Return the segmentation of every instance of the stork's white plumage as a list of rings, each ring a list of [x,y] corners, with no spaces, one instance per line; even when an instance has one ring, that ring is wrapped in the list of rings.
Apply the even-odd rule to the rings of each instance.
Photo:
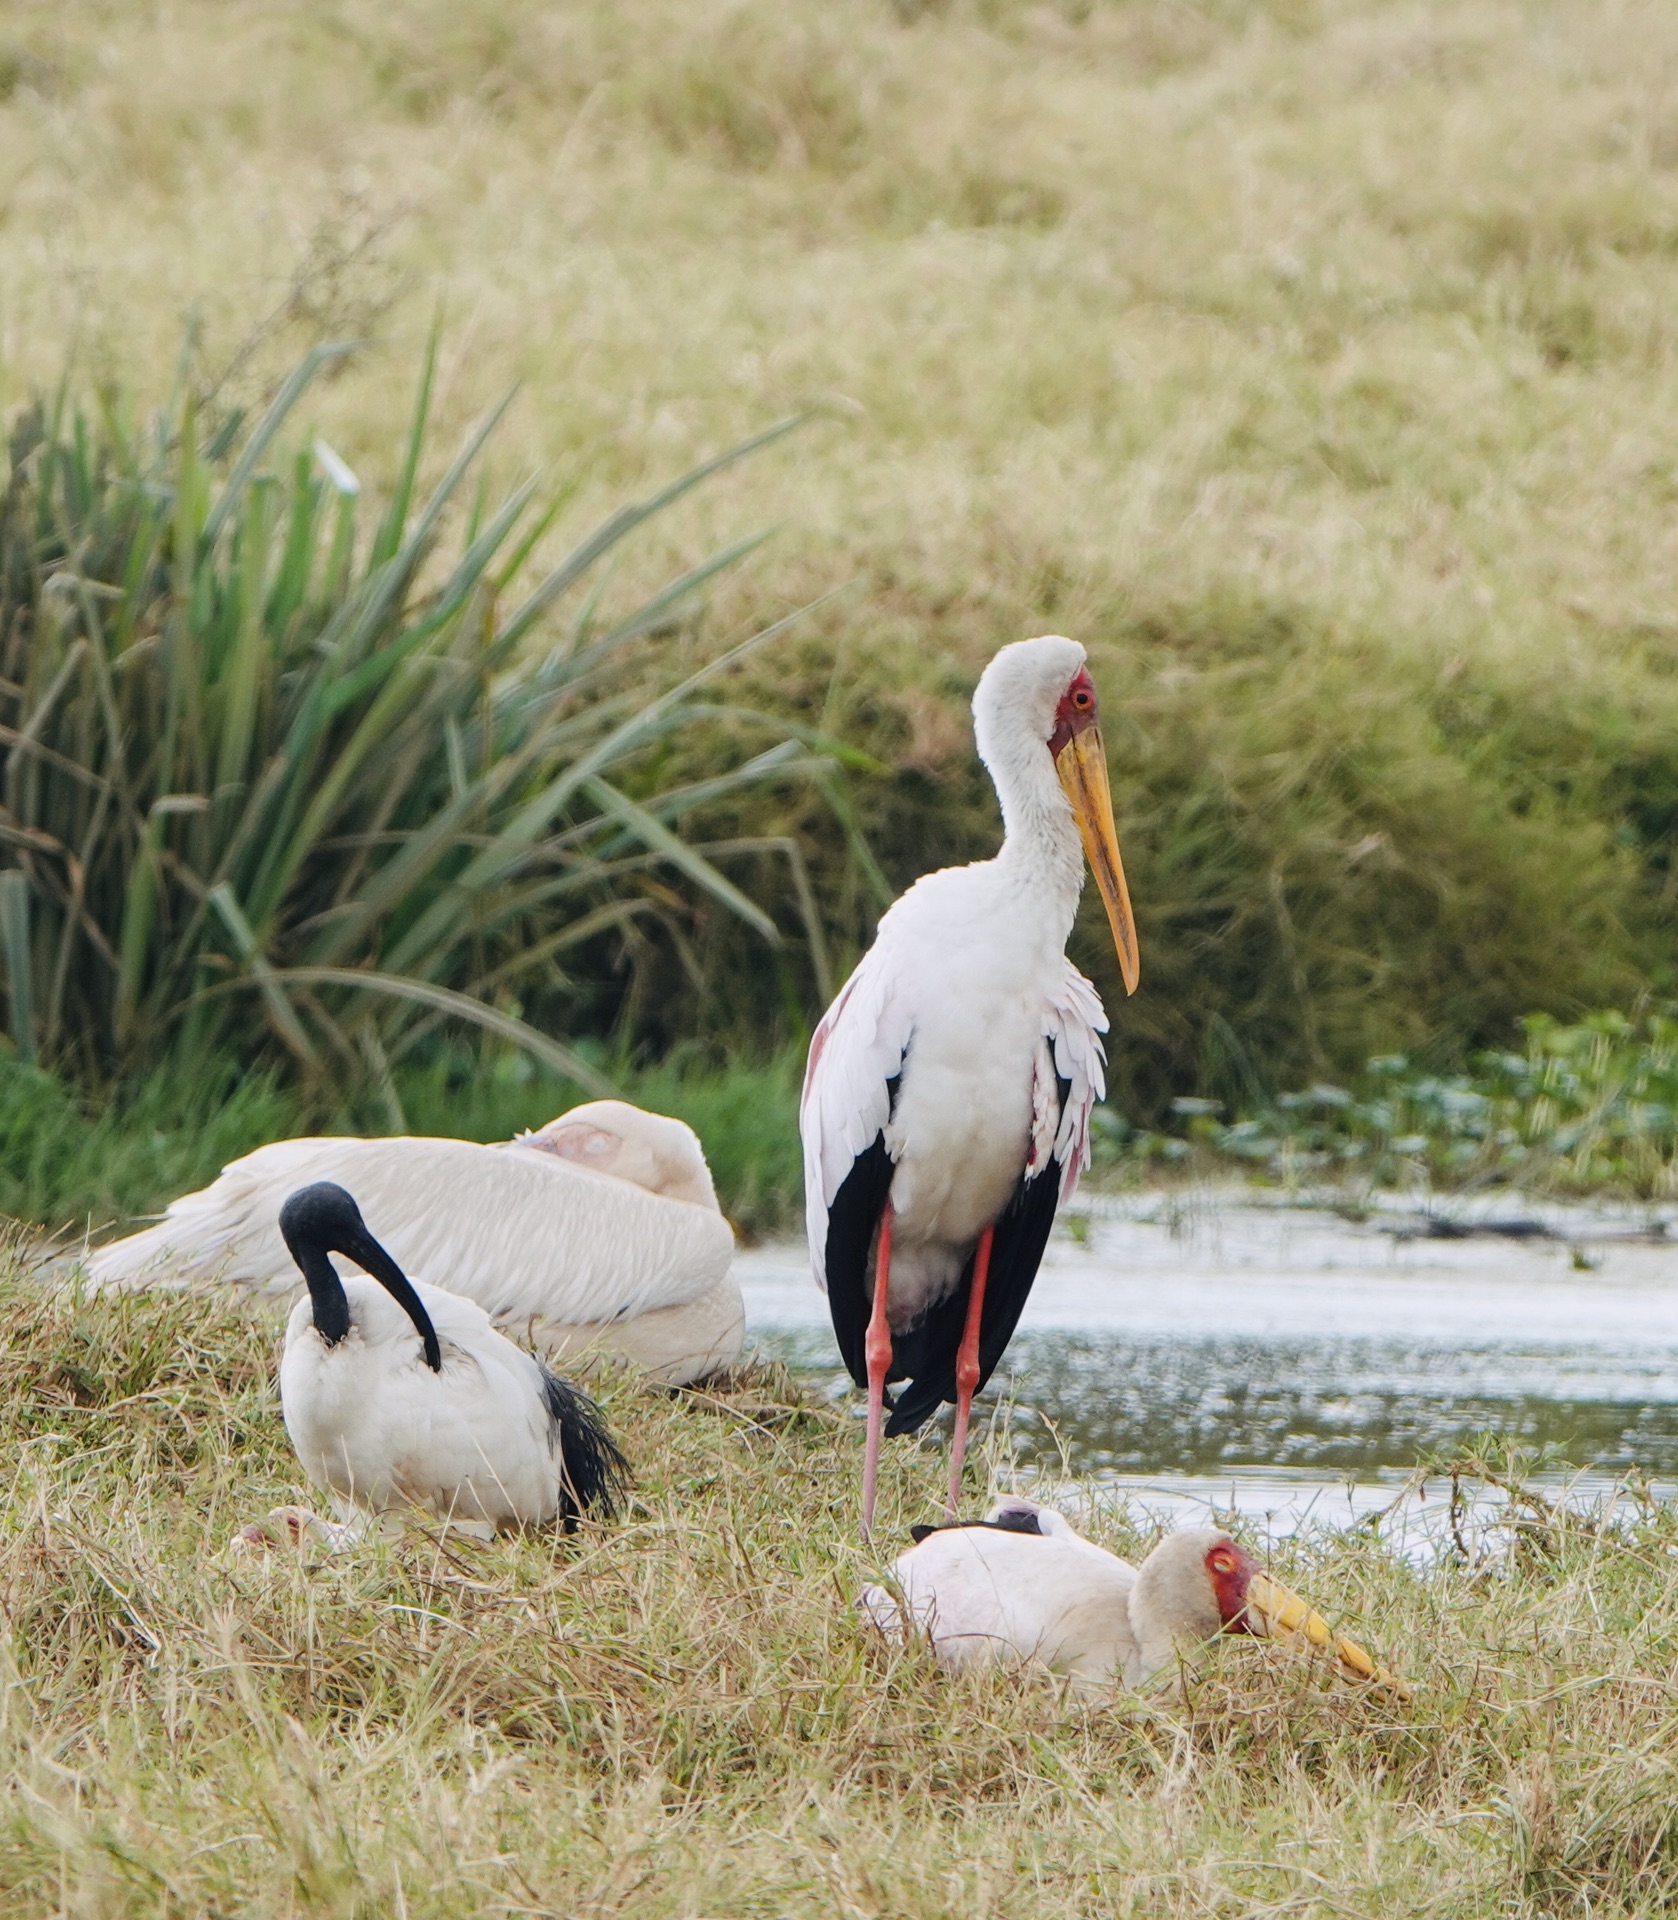
[[[838,1344],[855,1381],[869,1389],[869,1439],[864,1471],[863,1528],[870,1527],[887,1380],[910,1379],[885,1432],[913,1432],[945,1400],[957,1404],[949,1509],[955,1511],[971,1396],[997,1365],[1025,1303],[1057,1208],[1088,1164],[1090,1110],[1103,1092],[1102,1003],[1065,955],[1088,855],[1106,904],[1128,990],[1137,984],[1136,937],[1113,822],[1096,698],[1080,644],[1051,635],[1002,648],[983,674],[973,701],[977,748],[997,787],[1006,837],[995,859],[925,876],[882,917],[875,941],[812,1037],[801,1107],[809,1243],[817,1282],[827,1290]]]
[[[1220,1528],[1193,1528],[1170,1534],[1136,1567],[1082,1538],[1059,1512],[1016,1499],[1001,1502],[982,1524],[915,1529],[917,1540],[890,1568],[891,1585],[866,1588],[860,1603],[875,1624],[893,1638],[903,1637],[905,1615],[928,1639],[941,1662],[952,1669],[1037,1660],[1055,1673],[1097,1685],[1117,1680],[1133,1688],[1180,1664],[1192,1649],[1223,1633],[1303,1638],[1328,1655],[1342,1674],[1403,1698],[1407,1689],[1352,1640],[1335,1634],[1317,1612],[1262,1569],[1247,1550]]]
[[[316,1137],[276,1142],[230,1164],[209,1187],[176,1200],[157,1224],[90,1254],[86,1270],[97,1285],[119,1287],[230,1283],[281,1300],[294,1293],[298,1277],[278,1227],[279,1206],[293,1189],[328,1177],[347,1186],[386,1228],[394,1258],[410,1272],[447,1277],[452,1291],[478,1302],[496,1323],[558,1355],[593,1346],[644,1365],[668,1384],[682,1384],[737,1359],[743,1341],[744,1311],[730,1268],[734,1245],[696,1135],[681,1122],[618,1102],[599,1100],[502,1146],[426,1136],[377,1139]]]
[[[609,1515],[625,1466],[594,1405],[494,1328],[481,1306],[436,1286],[412,1283],[368,1229],[352,1195],[331,1182],[315,1182],[290,1196],[279,1211],[280,1229],[308,1288],[290,1318],[280,1370],[281,1401],[288,1432],[308,1478],[333,1496],[342,1519],[359,1519],[410,1506],[479,1530],[572,1523],[586,1509]],[[364,1271],[340,1278],[329,1256],[336,1251]]]

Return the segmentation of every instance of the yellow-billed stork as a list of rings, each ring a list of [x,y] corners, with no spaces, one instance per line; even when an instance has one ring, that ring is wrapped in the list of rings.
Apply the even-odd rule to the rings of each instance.
[[[869,1392],[862,1531],[871,1528],[888,1381],[908,1379],[884,1432],[914,1432],[946,1400],[956,1404],[949,1501],[956,1512],[972,1396],[999,1363],[1034,1279],[1057,1207],[1088,1164],[1090,1110],[1104,1092],[1101,1000],[1065,955],[1088,859],[1105,903],[1127,991],[1135,991],[1139,970],[1135,927],[1119,853],[1094,687],[1079,643],[1052,635],[1003,647],[982,674],[973,701],[976,743],[1001,801],[1005,840],[995,859],[925,875],[881,919],[876,938],[812,1037],[801,1105],[809,1243],[816,1281],[826,1289],[839,1349],[854,1380]]]
[[[1022,1499],[1001,1501],[986,1521],[913,1530],[916,1541],[890,1568],[890,1586],[870,1585],[860,1603],[880,1630],[900,1640],[906,1616],[949,1669],[1037,1660],[1055,1673],[1095,1685],[1117,1680],[1135,1689],[1163,1670],[1180,1669],[1186,1654],[1220,1634],[1300,1638],[1327,1656],[1341,1675],[1403,1700],[1409,1690],[1354,1641],[1333,1631],[1321,1615],[1262,1568],[1249,1551],[1219,1527],[1189,1528],[1168,1534],[1136,1567],[1082,1538],[1060,1513]]]

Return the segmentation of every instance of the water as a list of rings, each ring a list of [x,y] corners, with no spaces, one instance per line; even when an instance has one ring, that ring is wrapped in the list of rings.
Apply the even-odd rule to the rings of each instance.
[[[1560,1207],[1509,1199],[1439,1203],[1439,1217],[1466,1227],[1516,1219],[1544,1226],[1552,1237],[1427,1237],[1415,1206],[1388,1199],[1361,1222],[1232,1190],[1094,1199],[1052,1241],[1020,1329],[984,1402],[1005,1404],[1022,1470],[1061,1469],[1169,1515],[1235,1510],[1275,1533],[1316,1521],[1343,1522],[1388,1505],[1411,1477],[1420,1453],[1448,1451],[1485,1429],[1534,1447],[1551,1445],[1587,1473],[1570,1481],[1574,1499],[1599,1496],[1634,1465],[1660,1481],[1678,1480],[1678,1244],[1663,1237],[1673,1210]],[[756,1345],[843,1387],[847,1384],[800,1244],[753,1249],[738,1262]]]

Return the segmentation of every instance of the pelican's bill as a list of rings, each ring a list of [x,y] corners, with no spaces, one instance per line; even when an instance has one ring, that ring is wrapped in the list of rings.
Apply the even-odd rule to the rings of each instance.
[[[1139,953],[1136,929],[1117,837],[1104,746],[1099,726],[1089,725],[1074,733],[1055,759],[1056,773],[1071,805],[1091,869],[1106,908],[1127,993],[1134,993],[1139,982]]]
[[[1380,1666],[1358,1643],[1333,1631],[1324,1618],[1303,1599],[1262,1571],[1252,1574],[1247,1589],[1247,1612],[1255,1628],[1273,1637],[1300,1635],[1332,1656],[1344,1677],[1372,1685],[1402,1701],[1411,1698],[1409,1686]]]

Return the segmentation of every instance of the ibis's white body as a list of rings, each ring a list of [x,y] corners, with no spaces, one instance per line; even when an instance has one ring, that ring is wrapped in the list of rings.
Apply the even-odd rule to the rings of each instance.
[[[882,918],[874,945],[852,975],[813,1039],[801,1108],[808,1234],[816,1280],[824,1287],[828,1212],[856,1161],[882,1132],[895,1167],[890,1192],[893,1232],[888,1311],[893,1331],[903,1330],[953,1289],[981,1231],[997,1219],[1026,1173],[1057,1160],[1064,1199],[1088,1163],[1088,1116],[1104,1091],[1101,1035],[1107,1025],[1099,997],[1064,954],[1083,884],[1084,858],[1078,828],[1046,747],[1058,695],[1084,662],[1083,648],[1051,636],[999,654],[975,698],[977,740],[1001,799],[1007,836],[995,859],[922,877]],[[1071,1082],[1063,1110],[1056,1078]],[[888,1083],[898,1080],[895,1112]]]
[[[118,1287],[228,1283],[281,1303],[294,1297],[299,1277],[278,1230],[279,1209],[288,1193],[321,1179],[350,1189],[368,1214],[386,1224],[389,1251],[410,1274],[447,1276],[453,1292],[478,1302],[498,1325],[559,1355],[592,1351],[631,1360],[672,1385],[700,1377],[739,1357],[745,1322],[738,1285],[731,1273],[733,1234],[718,1208],[697,1142],[679,1123],[607,1102],[586,1110],[687,1149],[680,1173],[663,1175],[652,1157],[630,1153],[608,1170],[528,1143],[556,1131],[579,1153],[616,1137],[571,1116],[525,1141],[494,1145],[434,1137],[359,1138],[315,1137],[274,1143],[230,1164],[209,1187],[176,1200],[155,1225],[89,1255],[86,1268],[95,1284]],[[663,1178],[665,1192],[637,1184]]]
[[[889,1572],[903,1607],[885,1585],[866,1588],[861,1605],[878,1627],[896,1639],[904,1633],[904,1613],[950,1669],[1036,1661],[1060,1675],[1095,1684],[1117,1680],[1134,1687],[1173,1662],[1179,1647],[1201,1643],[1219,1631],[1222,1619],[1200,1561],[1217,1530],[1192,1530],[1168,1537],[1139,1569],[1079,1536],[1059,1512],[1008,1501],[1006,1505],[1036,1512],[1042,1535],[966,1527],[940,1529],[899,1557]]]
[[[335,1497],[342,1514],[376,1515],[405,1505],[425,1509],[447,1520],[490,1528],[545,1525],[561,1514],[565,1485],[558,1435],[545,1398],[541,1362],[500,1333],[479,1304],[421,1282],[414,1285],[439,1335],[441,1372],[426,1365],[419,1335],[405,1311],[376,1281],[353,1271],[343,1278],[352,1326],[341,1342],[328,1346],[314,1325],[307,1295],[292,1310],[279,1374],[285,1425],[308,1478]]]

